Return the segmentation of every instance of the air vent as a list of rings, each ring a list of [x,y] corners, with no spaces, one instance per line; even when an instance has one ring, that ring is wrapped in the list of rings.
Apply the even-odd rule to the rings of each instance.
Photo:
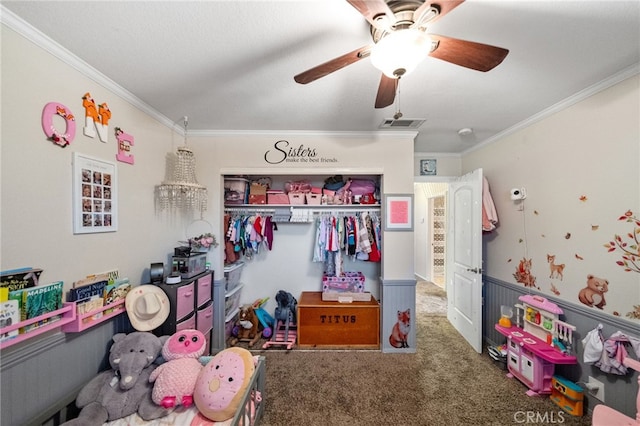
[[[389,118],[383,120],[379,127],[382,129],[387,129],[391,128],[398,129],[416,129],[420,127],[427,119],[397,119]]]

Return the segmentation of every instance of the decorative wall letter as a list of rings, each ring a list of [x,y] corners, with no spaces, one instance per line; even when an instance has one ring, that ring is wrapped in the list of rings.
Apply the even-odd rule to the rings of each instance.
[[[85,126],[82,131],[85,135],[93,138],[96,134],[96,129],[100,139],[103,143],[107,143],[108,122],[111,117],[111,112],[105,102],[96,107],[96,104],[89,91],[82,97],[83,101],[83,106],[85,109]]]
[[[125,133],[120,127],[116,127],[115,131],[118,144],[118,153],[116,156],[116,160],[130,164],[134,164],[134,156],[130,152],[131,148],[134,144],[134,138],[132,135]]]
[[[66,106],[56,102],[50,102],[44,106],[42,116],[42,125],[45,135],[56,144],[62,147],[65,147],[71,143],[75,137],[76,127],[74,115],[71,112]],[[58,115],[64,118],[66,123],[66,127],[64,133],[59,132],[53,125],[53,119],[54,115]]]

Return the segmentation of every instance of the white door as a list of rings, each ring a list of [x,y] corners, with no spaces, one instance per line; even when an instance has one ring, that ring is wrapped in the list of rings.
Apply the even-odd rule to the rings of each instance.
[[[446,258],[447,270],[446,274],[448,309],[447,317],[450,322],[478,353],[482,352],[482,212],[482,169],[478,169],[450,182],[447,206],[448,221]]]

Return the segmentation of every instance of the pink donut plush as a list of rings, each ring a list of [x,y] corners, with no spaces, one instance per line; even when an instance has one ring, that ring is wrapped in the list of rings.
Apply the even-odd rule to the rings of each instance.
[[[233,418],[242,401],[243,396],[249,384],[255,369],[254,358],[249,350],[238,347],[232,347],[224,350],[215,355],[204,367],[199,374],[195,386],[193,398],[196,406],[200,413],[209,419],[216,421],[223,421]]]

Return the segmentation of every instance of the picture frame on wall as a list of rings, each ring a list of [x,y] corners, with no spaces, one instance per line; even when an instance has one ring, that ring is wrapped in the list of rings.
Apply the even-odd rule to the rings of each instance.
[[[115,163],[95,158],[75,152],[73,156],[73,226],[74,234],[109,232],[117,231],[118,220],[117,207],[117,171]]]
[[[420,162],[420,175],[436,175],[437,173],[437,160],[435,159],[421,159]]]
[[[413,194],[398,194],[396,195],[385,195],[384,200],[385,213],[384,216],[384,231],[413,231]]]

